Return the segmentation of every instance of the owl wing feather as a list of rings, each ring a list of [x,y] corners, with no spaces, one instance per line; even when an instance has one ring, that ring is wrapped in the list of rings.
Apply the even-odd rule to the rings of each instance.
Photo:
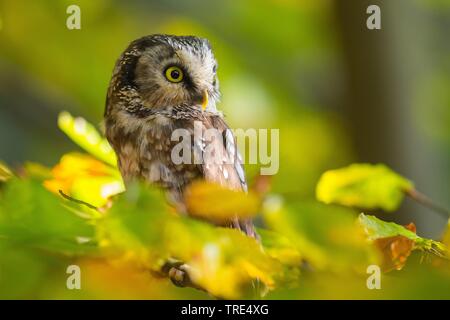
[[[247,192],[247,185],[242,160],[236,145],[236,138],[221,116],[215,115],[207,118],[203,123],[205,129],[215,128],[216,132],[221,132],[223,136],[211,138],[207,141],[201,141],[202,145],[201,151],[203,155],[202,172],[205,180],[211,182],[216,183],[226,188],[240,191]],[[258,238],[253,224],[252,219],[239,219],[236,217],[229,222],[230,226],[242,231],[251,237]],[[195,146],[199,149],[200,143],[194,142]],[[215,157],[221,157],[219,163]]]

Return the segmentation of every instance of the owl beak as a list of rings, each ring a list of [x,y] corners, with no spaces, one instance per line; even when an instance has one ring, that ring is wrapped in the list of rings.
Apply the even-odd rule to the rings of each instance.
[[[202,106],[202,111],[203,111],[207,108],[209,99],[207,90],[205,89],[203,92],[203,96],[202,103],[201,108]]]

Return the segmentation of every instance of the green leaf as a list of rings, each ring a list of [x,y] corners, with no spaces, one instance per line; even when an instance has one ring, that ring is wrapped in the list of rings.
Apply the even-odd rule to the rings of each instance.
[[[397,209],[403,200],[404,193],[413,189],[413,183],[394,172],[383,164],[372,165],[370,164],[353,164],[347,167],[335,170],[331,170],[324,173],[321,177],[316,188],[316,196],[318,200],[328,204],[333,203],[354,207],[369,209],[373,209],[380,208],[387,211],[393,211]]]
[[[242,298],[252,286],[253,281],[257,279],[269,289],[274,289],[278,281],[283,282],[283,269],[281,263],[277,260],[272,258],[264,252],[260,244],[254,239],[247,236],[235,229],[216,227],[207,223],[183,217],[179,219],[169,221],[164,238],[167,252],[192,266],[194,280],[209,292],[218,297],[231,298]]]
[[[355,223],[356,213],[349,209],[335,206],[326,205],[316,202],[298,202],[293,204],[285,205],[277,198],[273,198],[266,201],[263,211],[263,217],[266,224],[273,230],[289,238],[305,260],[318,269],[327,269],[337,271],[354,269],[358,271],[364,271],[366,267],[377,259],[374,248],[368,244],[360,227]]]
[[[297,287],[301,273],[302,257],[297,247],[290,240],[290,239],[276,232],[259,228],[258,227],[257,231],[261,239],[261,243],[264,249],[264,251],[267,255],[281,263],[281,271],[277,273],[274,277],[277,287],[291,287],[289,288]]]
[[[23,243],[24,246],[36,247],[54,252],[58,252],[70,255],[91,252],[96,250],[96,245],[94,239],[94,229],[89,220],[84,219],[77,215],[78,209],[49,192],[39,182],[32,180],[24,180],[16,178],[9,181],[0,197],[0,237],[12,241]]]
[[[302,259],[301,254],[293,243],[286,237],[279,233],[264,229],[258,228],[257,232],[261,238],[261,242],[267,254],[272,257],[282,262],[283,264],[295,266],[300,266]]]
[[[402,226],[392,222],[386,222],[379,219],[374,216],[362,214],[359,215],[359,222],[363,227],[370,240],[374,240],[378,239],[398,236],[402,236],[414,241],[414,249],[417,249],[433,253],[441,257],[445,257],[447,254],[447,249],[444,244],[434,240],[423,238]]]
[[[162,228],[162,224],[168,215],[168,208],[164,196],[160,190],[136,183],[130,185],[124,193],[119,195],[111,208],[103,220],[99,222],[97,231],[100,241],[106,241],[109,245],[123,250],[127,250],[139,248],[144,250],[154,248],[160,244]]]
[[[113,150],[106,139],[102,138],[94,126],[81,117],[74,118],[67,112],[61,112],[58,118],[58,127],[71,138],[78,145],[97,158],[112,166],[117,166],[117,159]]]
[[[34,249],[19,242],[2,238],[0,242],[0,299],[42,299],[45,294],[48,299],[54,298],[65,290],[48,290],[51,288],[58,288],[66,282],[67,274],[64,272],[68,265],[73,264],[73,258],[56,254],[50,254],[46,251]]]
[[[143,184],[136,184],[130,186],[124,194],[120,195],[103,221],[99,221],[99,241],[107,245],[113,251],[120,250],[143,266],[156,271],[161,267],[161,263],[169,258],[173,258],[183,262],[190,266],[190,276],[195,283],[215,296],[227,298],[238,298],[243,297],[251,286],[252,281],[257,278],[269,288],[273,288],[275,280],[281,272],[281,263],[265,253],[259,243],[235,229],[223,228],[187,217],[176,216],[169,210],[164,197],[160,191]]]

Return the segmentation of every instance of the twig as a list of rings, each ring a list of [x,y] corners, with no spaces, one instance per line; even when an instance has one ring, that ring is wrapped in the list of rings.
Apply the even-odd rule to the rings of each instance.
[[[430,198],[418,191],[414,189],[410,190],[405,193],[411,198],[417,202],[430,209],[440,214],[446,218],[450,218],[450,211],[447,209],[433,202]]]
[[[82,205],[84,205],[92,209],[99,211],[99,208],[93,205],[81,200],[73,198],[66,194],[61,190],[59,190],[60,195],[66,199],[70,201],[72,201]]]

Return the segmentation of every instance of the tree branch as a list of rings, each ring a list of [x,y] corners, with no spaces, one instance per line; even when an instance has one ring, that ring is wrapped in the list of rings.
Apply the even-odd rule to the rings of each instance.
[[[418,191],[414,189],[413,189],[406,192],[406,195],[422,205],[440,214],[446,218],[450,218],[450,211],[447,209],[433,202],[430,198]]]
[[[100,211],[99,208],[93,205],[81,200],[73,198],[66,194],[61,190],[59,190],[59,194],[66,199],[70,201],[75,202],[82,205],[86,206],[97,211]]]

